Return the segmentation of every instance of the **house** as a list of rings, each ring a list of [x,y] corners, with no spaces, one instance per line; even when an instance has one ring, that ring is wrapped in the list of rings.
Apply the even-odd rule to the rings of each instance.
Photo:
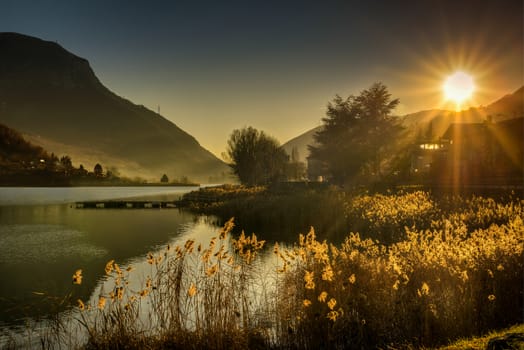
[[[431,165],[432,179],[440,183],[453,186],[474,184],[479,185],[485,184],[493,185],[514,184],[522,184],[524,172],[523,162],[524,152],[524,117],[493,123],[489,121],[481,123],[452,123],[441,137],[442,152],[435,153]]]
[[[436,142],[426,141],[419,142],[415,145],[415,149],[411,158],[410,174],[414,175],[427,175],[433,171],[434,163],[446,155],[448,148],[448,140],[441,139]]]

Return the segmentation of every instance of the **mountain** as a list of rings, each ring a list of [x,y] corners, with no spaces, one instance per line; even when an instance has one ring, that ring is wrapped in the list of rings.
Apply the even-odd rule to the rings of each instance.
[[[486,112],[499,120],[496,121],[516,118],[524,116],[524,85],[512,94],[509,94],[494,102],[487,107],[486,108]]]
[[[88,61],[69,52],[56,43],[14,33],[0,33],[0,118],[0,122],[20,131],[32,142],[60,155],[67,154],[87,168],[100,161],[105,167],[115,167],[127,175],[158,179],[165,173],[171,178],[187,177],[206,182],[210,176],[219,176],[228,171],[228,167],[211,153],[200,146],[196,139],[160,115],[142,106],[134,104],[110,91],[98,79],[91,68]]]
[[[487,106],[478,107],[458,112],[436,109],[417,112],[400,117],[404,126],[413,133],[419,131],[425,133],[430,132],[433,138],[437,138],[443,135],[446,130],[451,123],[470,123],[481,122],[489,118],[495,122],[511,119],[524,116],[524,86],[514,92],[503,97]],[[313,134],[320,130],[321,126],[312,129],[290,140],[282,145],[288,154],[291,154],[292,149],[296,147],[298,151],[301,161],[305,161],[309,153],[307,146],[314,143]]]
[[[321,130],[323,126],[318,126],[286,142],[282,147],[288,155],[291,155],[294,148],[298,151],[299,161],[303,162],[307,162],[307,158],[309,154],[308,146],[314,143],[313,137],[316,132]]]

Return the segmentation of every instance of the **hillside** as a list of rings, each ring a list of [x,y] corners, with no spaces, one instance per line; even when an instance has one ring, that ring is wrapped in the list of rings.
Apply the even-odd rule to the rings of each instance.
[[[40,147],[34,145],[29,142],[18,132],[4,125],[0,124],[0,186],[65,186],[70,184],[69,180],[73,177],[73,170],[78,170],[70,166],[64,167],[70,164],[70,158],[64,157],[62,163],[54,154],[50,154]]]
[[[14,33],[0,33],[0,118],[1,122],[26,134],[31,141],[59,155],[66,154],[87,167],[92,167],[95,159],[107,166],[118,167],[120,172],[130,176],[137,175],[156,179],[165,172],[171,178],[186,176],[199,181],[207,181],[210,176],[218,176],[228,171],[226,165],[203,147],[190,135],[160,115],[120,97],[103,86],[92,70],[88,61],[68,52],[56,43]]]
[[[59,157],[28,141],[17,131],[0,123],[0,186],[84,186],[128,186],[145,185],[140,181],[119,176],[110,169],[99,168],[99,164],[91,170],[85,169],[82,165],[75,167],[72,162],[73,160],[68,156]]]
[[[451,123],[472,123],[484,121],[490,116],[493,122],[497,122],[518,117],[524,116],[524,86],[510,94],[505,96],[485,107],[472,108],[458,112],[436,109],[417,112],[400,117],[404,125],[411,134],[416,134],[419,130],[426,134],[430,128],[432,137],[437,138],[443,135],[446,130]],[[290,154],[293,147],[297,147],[301,160],[305,161],[309,153],[307,146],[314,143],[313,136],[316,131],[321,130],[319,126],[284,143],[282,147]]]
[[[313,144],[313,135],[323,127],[319,126],[312,129],[303,134],[296,137],[283,144],[282,147],[290,156],[294,147],[298,150],[299,161],[306,162],[309,154],[308,145]]]
[[[518,89],[518,90],[511,94],[509,94],[494,102],[485,108],[487,114],[492,115],[496,121],[524,116],[524,85]]]
[[[20,133],[4,125],[0,124],[0,173],[18,168],[25,164],[37,163],[41,160],[46,160],[51,158],[46,151],[40,147],[33,145],[25,140]]]

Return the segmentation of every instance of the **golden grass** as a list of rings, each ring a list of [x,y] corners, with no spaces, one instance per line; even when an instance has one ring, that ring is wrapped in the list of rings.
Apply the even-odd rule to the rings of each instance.
[[[357,234],[351,234],[341,246],[330,245],[325,241],[317,241],[313,229],[305,236],[301,236],[297,245],[279,254],[286,271],[278,300],[282,302],[280,310],[287,308],[280,328],[294,330],[281,335],[287,346],[301,348],[335,346],[380,347],[407,342],[416,346],[435,344],[467,334],[476,334],[501,326],[522,321],[522,286],[524,225],[521,216],[516,216],[503,226],[493,225],[485,230],[468,231],[462,223],[433,223],[444,228],[422,231],[407,229],[408,240],[388,246],[381,245],[378,241],[363,239]]]
[[[503,330],[490,332],[486,335],[472,338],[465,339],[461,339],[449,345],[443,346],[438,348],[438,350],[462,350],[466,349],[473,350],[485,350],[490,339],[497,337],[503,336],[509,333],[524,333],[524,324],[520,324]]]
[[[105,271],[112,288],[105,293],[100,294],[95,305],[86,306],[82,301],[77,302],[80,313],[79,321],[89,333],[88,348],[140,347],[226,348],[245,349],[253,336],[256,310],[250,298],[260,294],[259,286],[253,281],[256,268],[253,263],[264,246],[264,241],[260,240],[253,234],[249,236],[243,234],[236,238],[229,237],[234,224],[231,219],[224,227],[206,246],[195,246],[195,240],[187,240],[183,246],[167,247],[161,252],[147,254],[146,260],[150,267],[150,272],[141,288],[132,289],[129,283],[132,271],[122,269],[112,260],[106,264]]]
[[[380,231],[373,238],[350,232],[340,245],[318,239],[313,227],[307,234],[301,234],[293,245],[275,244],[271,249],[278,264],[270,276],[262,278],[263,270],[260,256],[266,243],[253,234],[232,237],[233,221],[228,221],[218,235],[203,246],[190,239],[180,246],[167,246],[161,251],[145,256],[151,270],[139,288],[131,287],[132,268],[123,269],[113,260],[104,267],[111,288],[90,302],[72,301],[79,312],[78,322],[89,334],[86,348],[177,348],[200,349],[290,348],[303,349],[330,348],[394,348],[438,346],[454,339],[476,335],[522,322],[524,269],[524,240],[523,203],[515,199],[504,203],[480,197],[434,199],[424,191],[409,194],[365,195],[347,200],[345,209],[349,217],[359,217],[361,224],[369,221],[368,231]],[[78,270],[73,276],[73,283],[82,283],[82,271]],[[388,233],[398,235],[392,239],[378,240]]]

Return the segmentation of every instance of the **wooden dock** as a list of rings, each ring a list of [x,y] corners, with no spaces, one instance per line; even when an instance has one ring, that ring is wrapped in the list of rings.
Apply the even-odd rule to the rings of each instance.
[[[74,208],[79,209],[152,209],[177,208],[176,201],[140,201],[130,200],[126,201],[111,200],[109,201],[89,201],[77,202],[74,204]]]

